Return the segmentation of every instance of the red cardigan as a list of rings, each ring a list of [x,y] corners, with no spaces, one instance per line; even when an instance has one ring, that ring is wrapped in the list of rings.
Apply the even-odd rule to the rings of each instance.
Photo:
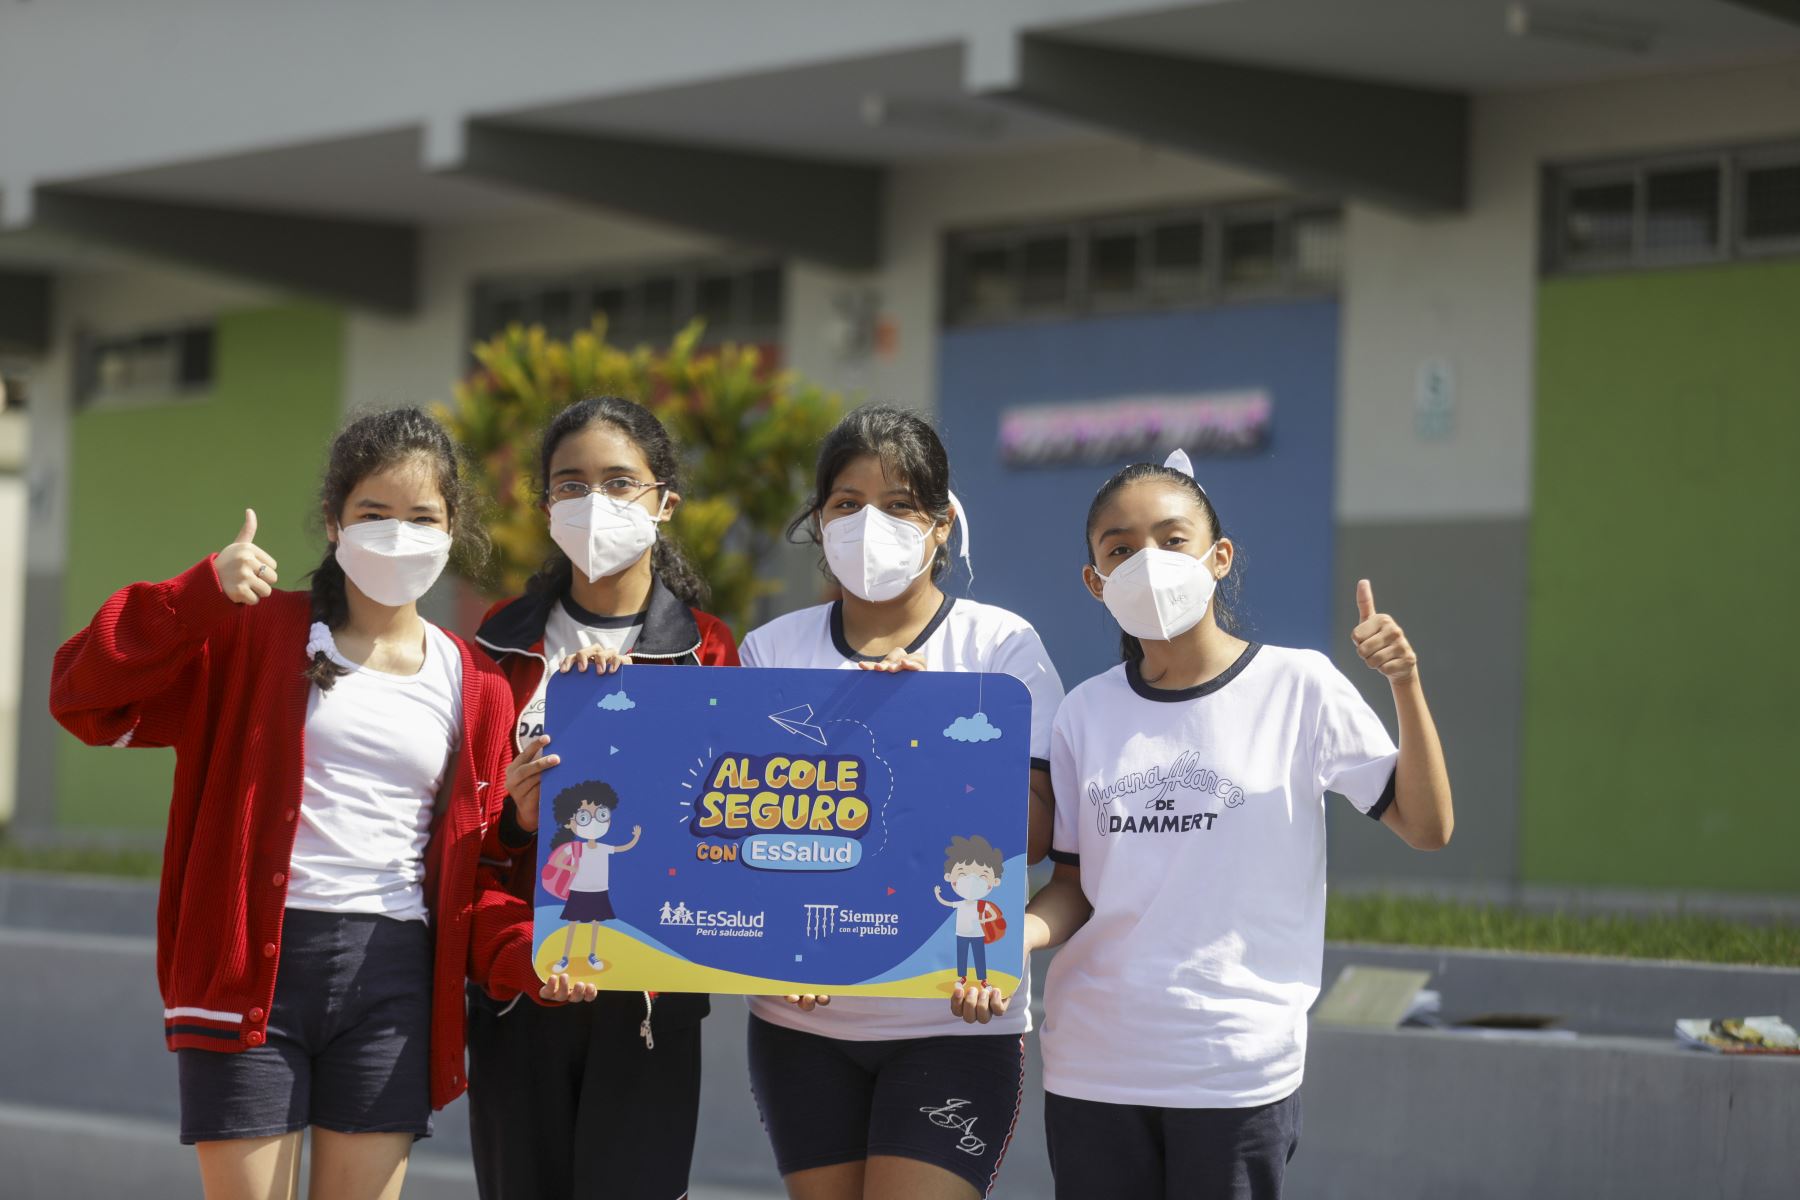
[[[53,666],[50,707],[58,722],[89,745],[175,747],[176,764],[158,907],[157,963],[168,1047],[232,1051],[263,1044],[279,961],[287,879],[302,792],[310,604],[306,593],[278,590],[255,606],[234,604],[224,595],[211,556],[170,581],[134,584],[112,595],[88,626],[59,648]],[[491,660],[456,638],[462,657],[462,730],[426,849],[425,891],[435,936],[431,1050],[431,1101],[440,1109],[464,1090],[465,974],[502,997],[540,988],[531,960],[531,912],[477,869],[485,839],[497,845],[515,708],[508,682]]]

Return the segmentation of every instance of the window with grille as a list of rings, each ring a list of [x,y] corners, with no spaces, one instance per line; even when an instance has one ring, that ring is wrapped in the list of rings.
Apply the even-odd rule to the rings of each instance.
[[[1800,252],[1800,145],[1710,151],[1553,168],[1548,174],[1546,191],[1545,266],[1552,273],[1566,273],[1651,268]]]
[[[623,346],[665,343],[696,317],[704,321],[703,345],[729,342],[768,344],[780,342],[784,283],[780,263],[759,261],[700,263],[642,268],[634,271],[605,270],[553,277],[487,280],[476,284],[472,307],[472,333],[477,340],[492,337],[512,324],[541,325],[553,337],[566,338],[604,317],[610,342]]]
[[[90,336],[80,339],[77,350],[78,400],[82,407],[126,407],[202,396],[211,389],[214,377],[214,330],[210,324],[146,330],[123,335]]]
[[[945,324],[955,326],[1194,306],[1275,295],[1330,293],[1336,289],[1341,272],[1342,216],[1337,206],[1287,201],[1252,205],[1223,205],[952,233],[947,240],[943,286]]]

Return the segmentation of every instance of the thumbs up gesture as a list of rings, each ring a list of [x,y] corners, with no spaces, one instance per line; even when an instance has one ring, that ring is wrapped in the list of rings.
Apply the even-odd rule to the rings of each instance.
[[[1397,684],[1414,678],[1417,670],[1417,656],[1400,627],[1391,616],[1377,611],[1370,581],[1364,578],[1357,583],[1357,601],[1359,622],[1352,630],[1353,641],[1360,656],[1367,665],[1383,674],[1392,683]]]
[[[236,537],[216,555],[215,568],[225,595],[234,603],[254,605],[272,593],[273,586],[278,580],[276,561],[253,543],[257,528],[256,515],[252,509],[246,509],[241,527]]]

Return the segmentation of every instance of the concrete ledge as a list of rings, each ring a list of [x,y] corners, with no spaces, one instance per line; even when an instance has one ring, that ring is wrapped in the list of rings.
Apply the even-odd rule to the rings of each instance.
[[[1445,1016],[1451,1019],[1495,1012],[1547,1014],[1562,1017],[1562,1026],[1586,1034],[1631,1035],[1673,1042],[1673,1023],[1680,1018],[1778,1014],[1800,1021],[1800,970],[1730,965],[1454,950],[1331,943],[1326,949],[1322,981],[1327,990],[1347,962],[1431,972],[1430,987],[1441,992]]]
[[[1322,1200],[1437,1200],[1446,1196],[1467,1200],[1644,1200],[1647,1196],[1744,1200],[1791,1196],[1800,1173],[1800,1149],[1792,1134],[1800,1125],[1800,1060],[1727,1058],[1642,1039],[1594,1038],[1554,1041],[1423,1031],[1370,1032],[1314,1029],[1304,1090],[1304,1134],[1290,1174],[1291,1195]]]
[[[158,884],[148,881],[24,871],[0,871],[0,928],[55,931],[155,938]]]
[[[1326,949],[1325,982],[1349,961],[1429,970],[1450,1011],[1519,1010],[1559,1013],[1586,1037],[1554,1041],[1415,1030],[1375,1032],[1314,1028],[1304,1094],[1305,1130],[1290,1193],[1299,1199],[1606,1198],[1791,1196],[1778,1182],[1800,1177],[1800,1155],[1791,1134],[1800,1124],[1800,1060],[1725,1058],[1677,1047],[1671,1029],[1675,1017],[1775,1012],[1800,1016],[1800,971],[1333,944]],[[0,1056],[0,1193],[7,1195],[185,1197],[196,1193],[191,1152],[177,1144],[175,1058],[163,1048],[151,938],[25,926],[83,914],[102,929],[115,929],[139,903],[147,923],[155,888],[141,883],[32,876],[0,875]],[[696,1200],[761,1200],[778,1196],[772,1160],[750,1097],[743,1044],[747,1017],[741,1000],[721,996],[705,1026],[701,1148],[694,1167]],[[1036,1038],[1030,1038],[1025,1102],[996,1200],[1046,1196],[1050,1191]],[[436,1135],[417,1153],[408,1196],[468,1196],[467,1115],[461,1101],[436,1116]],[[1034,962],[1040,994],[1047,955]]]

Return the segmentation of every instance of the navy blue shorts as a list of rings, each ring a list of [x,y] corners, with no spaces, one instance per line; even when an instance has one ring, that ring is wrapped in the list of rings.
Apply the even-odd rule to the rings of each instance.
[[[749,1061],[753,1091],[782,1176],[885,1154],[933,1164],[967,1181],[984,1197],[994,1182],[1017,1120],[1023,1090],[1023,1038],[1007,1034],[966,1034],[883,1041],[852,1041],[796,1031],[750,1016]]]
[[[429,1060],[433,939],[427,924],[371,914],[335,914],[288,908],[285,915],[275,994],[269,1015],[266,1044],[233,1052],[179,1048],[181,1143],[276,1136],[314,1125],[342,1133],[399,1132],[421,1137],[430,1135]]]
[[[1248,1108],[1185,1109],[1103,1103],[1046,1093],[1045,1124],[1057,1200],[1084,1200],[1099,1196],[1128,1196],[1136,1200],[1280,1200],[1287,1165],[1296,1151],[1301,1133],[1301,1104],[1298,1090],[1280,1101]]]

